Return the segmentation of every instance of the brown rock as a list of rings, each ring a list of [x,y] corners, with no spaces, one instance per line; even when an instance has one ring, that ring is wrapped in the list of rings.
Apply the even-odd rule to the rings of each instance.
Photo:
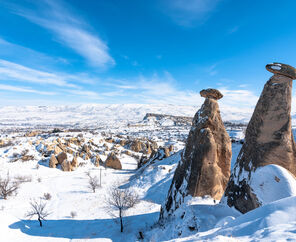
[[[105,162],[106,167],[109,167],[115,169],[122,169],[122,166],[120,161],[117,157],[112,151],[108,156]]]
[[[78,163],[77,158],[78,157],[74,156],[72,161],[71,164],[72,169],[75,168],[79,167],[78,166]]]
[[[52,154],[49,161],[49,167],[52,168],[56,168],[57,163],[58,165],[58,160],[56,158],[54,154]]]
[[[102,161],[99,155],[96,155],[95,160],[95,166],[98,167],[101,165],[99,164],[103,162]]]
[[[295,81],[296,77],[296,70],[295,68],[291,66],[286,64],[277,63],[273,63],[271,64],[267,64],[266,67],[267,70],[274,74],[283,75],[288,77]]]
[[[63,161],[67,160],[67,154],[64,152],[62,152],[57,156],[58,164],[62,164],[63,162]]]
[[[221,92],[215,89],[211,89],[211,88],[209,89],[204,89],[200,91],[200,94],[202,97],[209,98],[216,100],[218,100],[222,98],[224,96],[220,93]]]
[[[250,181],[255,170],[259,167],[271,164],[275,164],[284,167],[296,176],[296,148],[291,127],[291,117],[292,79],[295,79],[294,68],[283,64],[273,64],[265,66],[268,70],[276,74],[268,80],[265,85],[246,130],[245,141],[239,154],[224,195],[222,202],[227,203],[230,207],[234,207],[241,212],[245,213],[260,206],[257,196],[250,185]],[[282,68],[273,69],[274,66]]]
[[[124,139],[120,140],[119,144],[122,146],[124,146],[126,144],[126,140],[122,140]]]
[[[62,172],[63,171],[68,171],[66,172],[72,171],[72,169],[71,162],[70,162],[66,160],[64,160],[61,165]]]
[[[165,154],[165,158],[169,157],[170,156],[170,152],[168,147],[165,147],[164,150]]]
[[[89,146],[86,144],[84,144],[82,148],[82,151],[86,153],[89,153],[90,151]]]
[[[135,152],[144,152],[146,149],[146,147],[145,143],[141,142],[142,141],[135,139],[137,140],[132,141],[131,146],[130,144],[130,149]]]
[[[161,207],[160,221],[172,215],[177,208],[184,202],[184,198],[188,195],[195,196],[203,196],[208,195],[215,199],[219,199],[222,197],[230,175],[231,153],[231,141],[228,134],[225,129],[220,115],[219,106],[216,100],[218,98],[206,98],[206,99],[200,110],[196,113],[187,139],[186,146],[183,152],[181,159],[175,172],[173,180],[169,190],[165,205]]]
[[[56,145],[54,149],[54,154],[57,155],[61,153],[62,152],[64,151],[57,145]]]
[[[38,131],[33,131],[26,133],[25,137],[26,136],[29,137],[33,137],[38,135],[41,133]]]
[[[106,138],[105,141],[109,143],[113,143],[115,141],[111,138]]]

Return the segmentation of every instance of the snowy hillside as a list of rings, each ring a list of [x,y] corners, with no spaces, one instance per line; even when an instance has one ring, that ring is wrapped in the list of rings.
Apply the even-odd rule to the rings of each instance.
[[[124,125],[128,123],[141,121],[147,113],[153,113],[193,117],[196,111],[199,109],[200,105],[194,106],[167,105],[129,104],[84,104],[86,105],[58,106],[23,106],[25,107],[8,106],[0,107],[0,111],[1,115],[0,120],[0,128],[18,127],[27,126],[32,127],[37,126],[46,127],[50,126],[83,127],[91,128],[103,125],[105,126]],[[226,109],[225,112],[222,107],[222,117],[224,121],[248,122],[251,114],[250,112],[244,113]]]

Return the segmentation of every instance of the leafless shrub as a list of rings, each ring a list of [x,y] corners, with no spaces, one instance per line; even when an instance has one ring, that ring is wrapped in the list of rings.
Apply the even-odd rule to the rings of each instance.
[[[78,167],[83,167],[87,165],[87,163],[85,162],[80,162],[78,165]]]
[[[26,156],[28,154],[29,150],[27,149],[26,149],[21,152],[21,156]]]
[[[6,178],[4,178],[0,177],[0,197],[4,198],[2,199],[7,199],[8,196],[12,196],[12,195],[17,193],[17,191],[19,188],[19,183],[15,181],[12,181],[11,177],[10,176],[8,172]]]
[[[72,218],[75,218],[77,216],[77,212],[73,211],[72,210],[70,214]]]
[[[15,152],[14,154],[13,152],[12,159],[11,158],[10,162],[16,162],[20,159],[20,155],[19,154]]]
[[[98,188],[100,187],[99,180],[97,176],[91,176],[89,173],[89,188],[95,193],[97,188]]]
[[[42,179],[40,177],[36,180],[40,183],[41,181],[42,183]]]
[[[118,216],[120,220],[121,230],[122,233],[123,231],[123,217],[126,210],[133,207],[139,202],[139,198],[137,194],[133,191],[129,189],[121,189],[116,186],[113,186],[109,191],[105,202],[110,209],[113,209],[118,210]]]
[[[46,220],[44,219],[50,214],[46,209],[46,203],[41,201],[41,199],[38,201],[34,200],[30,202],[31,208],[31,210],[27,212],[26,216],[30,219],[35,215],[36,215],[40,224],[40,227],[42,227],[42,220]]]
[[[50,193],[44,193],[43,198],[46,200],[50,200],[52,197]]]
[[[18,175],[14,177],[15,181],[19,183],[19,184],[27,182],[31,182],[32,180],[32,176],[28,175],[27,176],[23,175]]]

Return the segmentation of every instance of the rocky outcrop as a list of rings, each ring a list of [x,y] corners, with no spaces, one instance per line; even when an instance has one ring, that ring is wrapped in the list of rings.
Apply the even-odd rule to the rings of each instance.
[[[76,156],[74,156],[72,160],[71,165],[72,169],[76,169],[78,166],[78,161]]]
[[[57,163],[58,165],[58,160],[56,158],[54,154],[52,154],[49,161],[49,167],[52,168],[56,168]]]
[[[99,155],[96,155],[94,165],[97,167],[101,166],[100,165],[101,162],[102,164],[102,161]]]
[[[58,164],[62,164],[64,160],[67,160],[67,154],[65,152],[61,152],[56,158],[57,158]]]
[[[105,166],[108,167],[115,169],[120,169],[118,170],[122,169],[122,166],[120,161],[116,155],[112,152],[108,155],[108,156],[105,162]]]
[[[161,209],[160,221],[174,214],[175,210],[179,208],[184,203],[185,199],[188,195],[195,196],[203,196],[207,195],[219,200],[222,196],[230,175],[231,151],[231,142],[222,121],[217,100],[222,98],[222,94],[217,90],[213,89],[207,89],[200,92],[206,99],[200,110],[194,115],[193,123],[186,142],[186,146],[183,152],[182,157],[175,172],[172,183],[169,190],[167,198]]]
[[[61,165],[62,172],[63,171],[67,171],[68,172],[73,170],[72,165],[71,167],[71,162],[70,162],[66,160],[64,160]]]
[[[241,212],[245,213],[260,206],[262,202],[259,201],[255,191],[252,187],[250,182],[257,168],[271,164],[278,165],[285,168],[296,176],[296,148],[291,128],[291,114],[292,80],[296,78],[296,71],[292,66],[277,63],[266,65],[266,69],[274,74],[265,85],[246,130],[245,141],[239,154],[224,195],[222,202],[227,203],[230,207],[234,207]]]

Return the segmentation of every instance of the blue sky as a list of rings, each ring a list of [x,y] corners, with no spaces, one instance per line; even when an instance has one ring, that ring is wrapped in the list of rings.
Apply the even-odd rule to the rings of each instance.
[[[254,1],[220,0],[153,0],[149,1],[133,0],[102,0],[98,1],[86,0],[74,0],[70,1],[54,0],[26,1],[0,0],[0,105],[47,105],[93,103],[163,103],[193,105],[200,105],[202,99],[199,95],[200,89],[212,87],[219,89],[225,96],[221,101],[222,105],[240,108],[251,108],[255,104],[264,84],[271,75],[264,69],[267,63],[277,61],[296,66],[296,32],[294,12],[296,8],[296,1],[291,0],[279,1],[268,0]]]

